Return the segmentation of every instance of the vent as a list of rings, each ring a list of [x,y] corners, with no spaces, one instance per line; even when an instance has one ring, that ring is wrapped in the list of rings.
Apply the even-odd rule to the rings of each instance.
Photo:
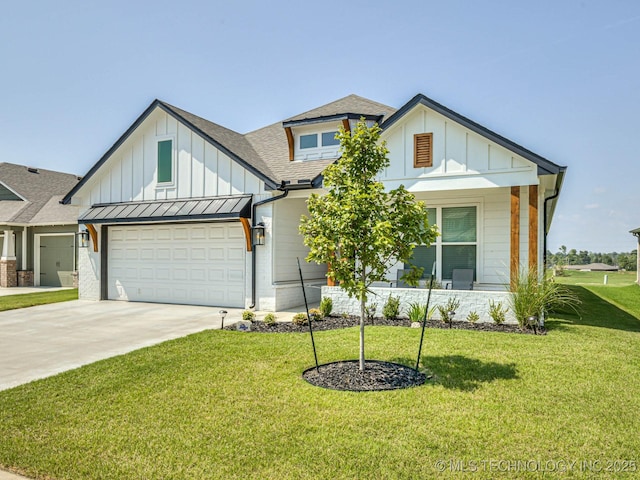
[[[433,134],[431,133],[414,134],[414,168],[420,168],[431,167],[433,166],[432,151],[432,142]]]
[[[39,170],[37,168],[31,167],[29,167],[27,168],[28,172],[33,173],[39,173]]]

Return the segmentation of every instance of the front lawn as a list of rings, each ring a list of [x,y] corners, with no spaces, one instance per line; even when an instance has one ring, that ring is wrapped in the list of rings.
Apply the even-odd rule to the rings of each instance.
[[[474,478],[539,477],[543,470],[577,476],[598,474],[607,478],[624,476],[620,470],[639,470],[640,435],[640,304],[618,307],[583,287],[572,287],[584,298],[582,318],[567,313],[548,320],[549,334],[542,336],[435,329],[427,331],[422,361],[434,377],[427,385],[406,390],[358,393],[324,390],[305,383],[300,374],[314,362],[308,335],[243,333],[216,330],[204,332],[100,362],[0,393],[0,465],[34,476],[58,479],[170,478],[174,479],[247,478],[434,478],[441,470],[475,470]],[[416,328],[367,327],[368,357],[412,365],[421,333]],[[358,334],[357,328],[315,333],[320,362],[357,358]]]
[[[0,296],[0,311],[3,311],[53,303],[69,301],[78,299],[78,289],[67,289],[63,290],[49,291],[35,293]]]

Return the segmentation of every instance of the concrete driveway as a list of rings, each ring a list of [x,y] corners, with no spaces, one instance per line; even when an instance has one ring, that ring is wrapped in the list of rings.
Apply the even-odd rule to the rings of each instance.
[[[77,300],[22,309],[0,312],[0,391],[9,388],[100,360],[196,332],[221,327],[220,307],[206,307],[109,301],[94,302]],[[225,325],[241,319],[242,309],[225,308],[228,312],[225,321]]]

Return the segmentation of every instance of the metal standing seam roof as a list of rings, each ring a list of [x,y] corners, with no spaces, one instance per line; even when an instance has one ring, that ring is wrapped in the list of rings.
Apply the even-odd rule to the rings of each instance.
[[[152,222],[184,221],[210,219],[215,220],[250,218],[252,195],[234,195],[236,196],[217,197],[193,199],[134,202],[130,202],[115,204],[101,204],[93,206],[89,210],[82,214],[78,221],[82,224]]]

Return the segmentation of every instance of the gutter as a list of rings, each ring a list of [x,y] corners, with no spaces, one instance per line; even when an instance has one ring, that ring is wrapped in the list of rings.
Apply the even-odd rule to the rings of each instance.
[[[286,198],[288,195],[290,190],[308,189],[313,188],[311,180],[301,180],[296,184],[292,184],[283,181],[277,190],[283,191],[283,194],[276,197],[272,197],[255,203],[252,206],[252,227],[257,226],[257,207]],[[251,305],[248,307],[251,309],[255,308],[256,300],[256,263],[257,251],[258,249],[254,245],[252,249],[251,284]]]

